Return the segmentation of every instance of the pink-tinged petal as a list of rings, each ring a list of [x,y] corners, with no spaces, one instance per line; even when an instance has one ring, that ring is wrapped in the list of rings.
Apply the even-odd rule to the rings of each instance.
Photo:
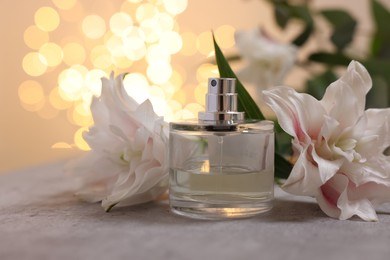
[[[324,121],[317,139],[318,142],[323,141],[321,140],[322,138],[325,143],[333,143],[340,133],[341,132],[340,123],[335,119],[326,115],[324,117]]]
[[[341,211],[337,205],[339,199],[342,193],[347,189],[348,185],[348,179],[344,176],[340,174],[336,174],[318,189],[318,193],[316,194],[316,198],[319,205],[323,212],[329,216],[335,218],[340,218]]]
[[[107,210],[114,205],[121,206],[128,206],[146,202],[156,199],[159,196],[166,191],[166,175],[162,172],[159,164],[154,161],[149,161],[139,165],[135,171],[135,181],[131,183],[124,183],[120,186],[116,185],[113,189],[110,195],[105,198],[102,202],[102,207]]]
[[[354,200],[368,199],[373,205],[378,205],[384,203],[389,203],[390,201],[390,182],[387,183],[387,185],[375,183],[376,182],[367,182],[367,183],[357,186],[355,185],[349,189],[349,196]]]
[[[315,138],[317,137],[323,123],[325,112],[318,100],[308,94],[302,93],[297,93],[294,89],[285,87],[276,87],[267,91],[263,91],[265,101],[277,115],[278,121],[282,128],[289,134],[295,137],[301,142],[308,142],[311,138]]]
[[[320,176],[318,167],[311,162],[308,158],[308,150],[313,148],[312,146],[308,146],[302,151],[290,174],[288,178],[282,187],[285,191],[295,195],[314,196],[317,194],[318,189],[323,183]]]
[[[155,122],[161,118],[154,112],[152,104],[149,99],[140,104],[139,107],[134,112],[129,115],[135,119],[133,120],[135,120],[141,123],[141,125],[145,127],[149,132],[153,132],[154,128]]]
[[[344,164],[341,168],[341,170],[355,185],[359,186],[369,182],[373,182],[387,186],[390,186],[390,174],[385,167],[386,167],[386,162],[385,162],[379,158],[377,160],[364,163],[346,162]]]
[[[340,124],[341,128],[349,127],[355,125],[360,116],[363,114],[364,110],[365,103],[359,103],[359,97],[354,96],[354,92],[350,86],[344,82],[336,81],[330,85],[327,89],[323,99],[321,101],[322,104],[328,112],[329,116],[337,120]]]
[[[388,109],[369,109],[365,111],[365,115],[367,118],[367,129],[365,130],[365,134],[368,135],[377,135],[381,142],[381,146],[378,146],[378,150],[383,150],[390,146],[390,108],[386,108]]]
[[[316,197],[318,203],[320,207],[328,216],[342,220],[348,219],[355,215],[359,216],[361,218],[366,221],[377,221],[377,216],[373,207],[369,200],[364,198],[362,199],[354,199],[349,197],[349,190],[354,185],[350,183],[348,178],[344,175],[340,174],[336,174],[335,176],[331,178],[328,182],[321,186],[320,191]]]
[[[116,77],[114,86],[112,90],[114,92],[113,97],[113,101],[124,111],[135,111],[139,105],[132,97],[128,95],[125,88],[123,84],[123,80],[125,76],[126,75],[122,74]]]
[[[162,126],[163,118],[157,116],[154,112],[151,103],[147,101],[140,105],[136,104],[126,93],[122,82],[123,76],[119,76],[114,80],[112,73],[110,79],[102,79],[102,93],[99,98],[95,97],[91,106],[91,111],[96,123],[83,135],[92,149],[84,159],[73,163],[69,170],[79,173],[83,181],[83,185],[77,194],[83,198],[92,201],[102,200],[102,205],[106,210],[115,205],[132,205],[152,200],[167,190],[168,162],[165,149],[160,147],[166,147],[168,138]],[[160,130],[158,134],[155,133],[157,126]]]
[[[136,151],[142,151],[145,147],[151,135],[151,133],[143,127],[141,127],[137,129],[137,130],[134,137],[133,136],[132,148]]]
[[[364,96],[368,93],[372,86],[372,80],[366,68],[360,63],[356,61],[351,61],[347,69],[348,73],[342,76],[340,80],[347,82],[352,86],[355,91],[355,95],[358,96]]]
[[[325,183],[337,173],[342,165],[344,161],[344,159],[331,159],[329,160],[322,157],[318,155],[315,149],[313,149],[311,155],[318,168],[320,178],[322,183]]]
[[[350,193],[349,191],[351,186],[355,185],[349,182],[349,187],[344,190],[341,195],[337,203],[338,207],[341,211],[339,218],[341,220],[345,220],[350,218],[355,215],[359,216],[362,219],[366,221],[377,221],[378,219],[374,208],[371,202],[366,198],[362,198],[358,200],[353,200],[349,197]]]
[[[164,162],[168,161],[168,148],[169,150],[168,141],[168,134],[166,131],[168,128],[168,124],[161,119],[157,121],[154,129],[153,138],[154,145],[153,146],[153,155],[156,160],[161,164],[162,164],[163,166]]]
[[[75,159],[68,164],[65,169],[65,172],[75,178],[77,192],[74,194],[84,200],[90,202],[96,202],[100,201],[106,197],[116,181],[116,177],[121,169],[118,169],[111,160],[102,157],[96,153],[92,152],[80,158]]]
[[[352,61],[349,66],[345,74],[338,80],[334,82],[327,88],[321,103],[324,107],[330,116],[339,121],[343,128],[354,125],[354,124],[364,112],[365,106],[365,96],[371,87],[372,83],[371,78],[366,69],[359,63],[355,61]]]

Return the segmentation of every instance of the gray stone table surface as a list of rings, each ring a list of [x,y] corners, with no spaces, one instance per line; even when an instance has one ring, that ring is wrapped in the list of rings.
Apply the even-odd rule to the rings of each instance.
[[[64,163],[60,162],[52,164],[0,175],[0,260],[19,260],[28,259],[37,260],[54,259],[58,260],[69,259],[188,259],[298,259],[302,260],[311,259],[363,259],[367,260],[390,259],[390,205],[379,208],[379,222],[364,222],[357,218],[345,221],[336,220],[325,216],[312,199],[291,196],[277,188],[274,208],[269,214],[248,219],[225,221],[200,221],[185,218],[171,214],[166,202],[144,204],[139,206],[113,209],[110,213],[105,213],[99,204],[90,204],[79,201],[73,194],[74,183],[71,178],[64,175],[62,170]]]

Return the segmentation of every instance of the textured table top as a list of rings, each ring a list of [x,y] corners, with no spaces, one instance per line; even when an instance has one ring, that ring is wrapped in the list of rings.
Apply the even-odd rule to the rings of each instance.
[[[335,220],[324,215],[316,204],[309,198],[293,197],[276,188],[276,198],[272,212],[266,215],[248,219],[224,221],[197,221],[170,214],[167,203],[150,203],[134,207],[122,208],[115,208],[109,213],[105,213],[99,204],[89,204],[79,201],[73,194],[73,180],[62,173],[63,163],[56,163],[11,173],[0,175],[0,260],[47,259],[95,259],[238,259],[311,259],[370,259],[390,259],[390,204],[379,210],[379,222],[373,223],[364,222],[357,218],[345,221]]]

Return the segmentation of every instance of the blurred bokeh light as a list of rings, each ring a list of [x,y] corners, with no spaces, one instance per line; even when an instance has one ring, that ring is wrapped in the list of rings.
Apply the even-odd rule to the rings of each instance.
[[[140,103],[149,98],[157,113],[169,121],[196,117],[198,112],[204,109],[207,77],[218,76],[216,66],[209,63],[197,64],[195,84],[188,84],[186,77],[187,72],[178,64],[172,65],[172,55],[180,55],[184,56],[203,55],[205,60],[213,54],[211,31],[197,33],[190,31],[181,32],[175,17],[185,11],[188,4],[187,0],[126,0],[108,16],[103,9],[100,13],[86,12],[82,1],[70,0],[52,0],[51,5],[41,6],[35,11],[34,23],[24,30],[24,42],[31,49],[23,58],[22,65],[24,72],[32,78],[21,83],[19,87],[19,98],[23,108],[36,114],[45,119],[51,119],[60,115],[59,111],[65,111],[68,122],[78,127],[74,134],[74,143],[68,143],[61,140],[53,144],[52,148],[65,148],[76,147],[83,150],[89,150],[88,146],[82,138],[82,134],[93,122],[89,108],[92,97],[101,95],[101,77],[108,77],[112,71],[116,75],[126,72],[124,86],[128,94]],[[215,35],[220,41],[222,49],[234,47],[234,28],[229,25],[223,25],[215,29]],[[54,75],[57,79],[55,85],[45,86],[46,78]],[[72,34],[63,33],[62,27],[71,28]]]

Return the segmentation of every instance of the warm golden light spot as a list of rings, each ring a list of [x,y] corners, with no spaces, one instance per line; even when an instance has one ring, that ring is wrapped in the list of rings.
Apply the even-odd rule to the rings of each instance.
[[[20,85],[18,89],[18,93],[20,101],[24,103],[29,105],[33,105],[37,104],[43,100],[44,98],[44,92],[43,88],[39,82],[31,80],[26,80]]]
[[[142,21],[140,25],[140,28],[145,36],[144,38],[145,42],[149,43],[153,43],[158,41],[161,35],[162,31],[160,27],[159,28],[158,20],[156,19],[147,19],[143,21]]]
[[[125,56],[129,59],[133,61],[137,61],[142,59],[145,56],[146,52],[146,48],[143,44],[143,46],[140,46],[138,49],[124,48],[125,50],[124,49]]]
[[[109,68],[112,64],[111,55],[109,51],[105,45],[99,45],[92,49],[90,56],[91,54],[91,61],[94,66],[95,67],[101,69],[105,69]]]
[[[107,48],[113,56],[117,57],[121,57],[125,56],[124,52],[123,51],[123,43],[122,38],[116,35],[112,35],[107,41],[106,44]]]
[[[68,69],[61,72],[58,79],[58,83],[60,90],[61,90],[60,95],[64,94],[66,96],[66,100],[72,101],[74,100],[78,100],[80,97],[84,82],[83,76],[80,72],[75,69],[71,68]]]
[[[158,116],[164,116],[167,112],[169,109],[166,102],[164,98],[160,97],[152,96],[148,99],[151,101],[154,110]]]
[[[189,111],[193,114],[197,116],[199,114],[197,113],[205,110],[203,106],[197,103],[191,103],[187,104],[184,108],[184,110],[188,110]]]
[[[48,66],[54,67],[58,65],[62,62],[63,54],[63,52],[60,46],[59,47],[56,43],[50,42],[49,42],[45,44],[39,49],[39,53],[43,55],[45,58],[47,62]]]
[[[157,86],[151,86],[150,89],[150,95],[156,97],[165,98],[165,94],[163,89],[161,87]]]
[[[83,127],[79,129],[78,129],[74,135],[74,140],[75,144],[78,148],[82,150],[87,151],[91,150],[89,146],[86,141],[85,141],[83,137],[83,133],[88,130],[88,127]]]
[[[208,63],[205,63],[198,67],[196,75],[198,82],[205,82],[211,77],[218,77],[218,70],[216,65]]]
[[[39,103],[33,104],[27,104],[22,102],[20,103],[23,108],[27,111],[32,112],[36,112],[40,110],[44,106],[46,102],[45,98],[43,98]]]
[[[39,53],[35,52],[30,52],[23,58],[22,65],[24,70],[28,75],[37,77],[45,73],[47,69],[47,62],[44,56]]]
[[[179,90],[182,86],[184,82],[185,82],[187,77],[187,73],[186,69],[181,66],[178,64],[174,64],[174,69],[171,80],[175,85],[176,89]],[[192,75],[192,72],[191,73]]]
[[[58,8],[64,10],[68,10],[72,8],[76,4],[77,0],[52,0],[53,4]]]
[[[82,1],[72,0],[51,0],[53,7],[43,6],[35,12],[35,25],[26,29],[24,33],[24,40],[27,46],[37,51],[27,54],[23,61],[23,68],[30,76],[40,76],[46,73],[56,73],[57,68],[63,61],[68,68],[58,72],[58,86],[49,90],[49,95],[45,97],[43,87],[36,81],[24,82],[19,88],[19,97],[23,108],[33,111],[43,118],[49,119],[57,116],[60,110],[66,110],[67,119],[72,124],[82,127],[74,135],[74,145],[63,142],[53,144],[53,148],[70,148],[76,146],[80,149],[89,150],[88,144],[82,139],[82,132],[94,123],[89,108],[92,97],[100,95],[102,86],[101,77],[108,77],[107,72],[113,69],[121,71],[129,71],[130,67],[136,65],[133,71],[141,72],[127,74],[124,79],[124,86],[127,93],[139,103],[149,98],[158,114],[170,120],[180,111],[181,118],[185,117],[196,112],[199,107],[191,104],[182,110],[187,101],[187,93],[180,88],[185,80],[185,71],[173,71],[171,63],[171,55],[178,53],[183,46],[183,40],[179,32],[179,25],[174,19],[174,15],[183,12],[187,5],[188,0],[122,0],[120,4],[120,11],[115,11],[113,3],[92,3],[97,11],[107,7],[104,18],[97,13],[92,15],[85,13]],[[61,38],[49,41],[49,32],[56,30],[62,22],[71,22],[61,27],[64,31]],[[197,39],[196,35],[192,40],[193,46]],[[74,36],[65,31],[74,31]],[[94,68],[90,70],[86,66]]]
[[[71,22],[78,22],[82,20],[85,14],[84,15],[84,10],[83,6],[80,2],[76,2],[71,9],[64,10],[66,9],[61,10],[61,17],[64,21]],[[74,1],[75,0],[71,0],[70,2]]]
[[[93,124],[93,120],[90,114],[90,111],[88,114],[88,112],[84,107],[86,106],[82,104],[78,104],[73,110],[72,115],[73,123],[79,126],[90,126]]]
[[[181,110],[180,110],[176,112],[174,118],[175,116],[176,120],[186,120],[193,119],[197,118],[197,115],[196,115],[190,111],[185,109]]]
[[[60,111],[51,106],[50,102],[47,102],[49,101],[45,99],[45,102],[43,107],[39,110],[37,112],[40,117],[47,120],[52,119],[57,117]]]
[[[136,102],[141,103],[145,101],[150,95],[149,84],[145,76],[140,73],[130,73],[125,76],[123,80],[123,84],[128,95],[132,97]]]
[[[44,44],[49,41],[49,36],[47,32],[43,31],[36,26],[32,25],[34,26],[29,26],[24,32],[24,41],[27,46],[33,49],[38,49]]]
[[[179,102],[183,105],[186,104],[187,96],[186,97],[186,92],[182,89],[179,90],[174,94],[173,99],[177,100]]]
[[[148,47],[146,56],[146,60],[149,64],[150,63],[157,61],[170,62],[171,57],[167,49],[163,46],[155,44]]]
[[[182,42],[183,40],[183,45],[180,51],[180,53],[186,56],[191,56],[196,54],[197,50],[196,46],[196,42],[197,38],[195,33],[189,32],[185,32],[181,34]]]
[[[88,15],[83,19],[82,24],[82,30],[85,36],[91,39],[98,39],[102,37],[106,31],[106,26],[105,22],[103,18],[97,15]]]
[[[140,5],[137,9],[136,14],[136,18],[138,22],[141,22],[148,19],[152,19],[153,18],[159,14],[158,8],[154,6],[155,5],[148,3],[147,3]]]
[[[71,145],[65,142],[58,142],[54,144],[50,147],[53,149],[71,149],[72,147]]]
[[[131,27],[124,33],[122,38],[123,44],[123,50],[126,57],[131,60],[134,61],[142,59],[145,55],[146,53],[146,47],[144,41],[144,35],[142,31],[138,28],[136,27]]]
[[[202,33],[197,37],[196,44],[197,48],[200,53],[204,55],[208,55],[213,49],[212,33],[208,31]]]
[[[172,69],[171,65],[167,62],[163,61],[153,61],[155,62],[149,64],[147,68],[147,76],[150,81],[156,84],[162,84],[168,81],[170,78],[172,74]]]
[[[131,67],[133,63],[133,61],[128,59],[129,58],[124,57],[120,57],[112,56],[111,58],[112,62],[115,66],[116,67],[120,69],[127,69]]]
[[[55,89],[52,89],[49,95],[49,101],[51,105],[55,108],[59,110],[62,110],[70,108],[72,105],[72,103],[67,101],[62,98],[59,92],[59,89],[57,88],[53,88]]]
[[[102,80],[100,80],[104,77],[106,78],[109,76],[103,71],[98,69],[94,69],[90,71],[89,71],[85,77],[85,86],[90,90],[92,94],[96,96],[100,96],[101,92],[102,84]]]
[[[90,117],[91,115],[91,111],[89,105],[84,103],[80,103],[78,104],[74,107],[74,111],[78,114],[83,116]]]
[[[115,35],[120,36],[122,35],[125,30],[133,25],[133,21],[131,17],[126,13],[122,12],[118,12],[120,13],[116,13],[110,18],[109,25],[111,30]]]
[[[216,40],[217,40],[220,47],[223,48],[230,48],[234,46],[235,45],[235,41],[234,37],[235,29],[233,26],[227,25],[223,25],[216,29],[215,34]]]
[[[161,88],[164,92],[166,97],[169,98],[173,98],[171,97],[175,94],[176,90],[175,86],[169,81],[165,83],[160,86]]]
[[[140,25],[140,29],[141,29],[145,36],[145,42],[149,43],[153,43],[158,41],[160,39],[161,35],[163,32],[163,30],[160,25],[158,20],[156,19],[148,19],[143,21],[142,21]]]
[[[176,15],[181,13],[186,9],[188,2],[187,0],[163,0],[163,2],[164,6],[167,11],[168,12],[173,15]]]
[[[108,49],[107,46],[103,45],[97,45],[91,50],[90,57],[92,62],[100,56],[110,54]]]
[[[120,7],[120,11],[123,12],[124,12],[128,14],[132,17],[135,17],[135,9],[134,4],[133,4],[128,1],[123,1],[123,2]]]
[[[63,48],[63,60],[67,65],[71,66],[77,64],[83,64],[86,58],[86,53],[84,48],[82,45],[75,42],[73,42],[66,44]]]
[[[170,108],[173,112],[176,112],[182,109],[182,104],[176,100],[171,100],[173,99],[169,100],[168,99],[167,103]]]
[[[160,13],[157,17],[157,23],[159,27],[160,27],[163,32],[170,31],[172,31],[174,28],[174,22],[173,17],[165,13]]]
[[[47,6],[42,6],[44,7],[39,8],[35,13],[34,19],[36,26],[40,28],[41,30],[49,32],[53,31],[58,27],[60,22],[60,18],[56,10],[52,8]]]
[[[78,71],[82,76],[83,77],[85,77],[88,72],[88,70],[85,66],[79,64],[71,66],[71,69]]]
[[[172,31],[168,32],[166,32],[162,34],[160,40],[160,44],[168,50],[169,54],[174,54],[178,52],[179,52],[182,47],[182,39],[180,35],[176,32]]]
[[[203,84],[199,84],[194,90],[195,101],[200,104],[204,106],[205,104],[206,94],[208,90],[207,89],[207,84],[205,83]]]

